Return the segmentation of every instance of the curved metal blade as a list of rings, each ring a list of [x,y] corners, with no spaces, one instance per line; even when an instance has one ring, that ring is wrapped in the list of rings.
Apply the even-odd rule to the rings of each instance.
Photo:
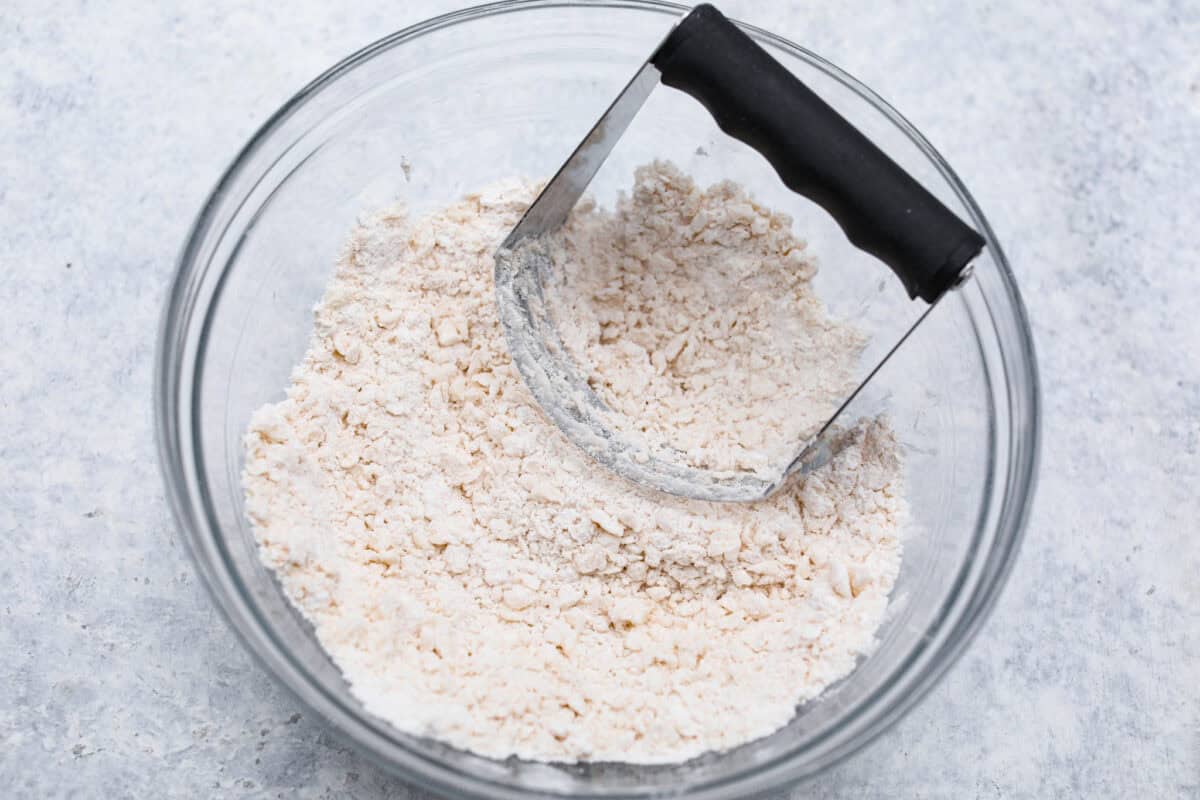
[[[802,474],[825,464],[834,454],[832,424],[932,309],[933,304],[895,344],[811,440],[800,443],[797,456],[774,476],[737,471],[714,471],[688,466],[685,454],[666,448],[652,450],[621,435],[629,421],[615,412],[592,390],[585,375],[565,348],[547,304],[544,287],[553,284],[554,267],[541,238],[558,230],[661,78],[658,69],[648,60],[637,72],[542,191],[504,241],[496,255],[495,280],[497,306],[513,361],[542,409],[567,437],[601,465],[640,485],[684,497],[715,502],[749,502],[767,498],[795,474]]]

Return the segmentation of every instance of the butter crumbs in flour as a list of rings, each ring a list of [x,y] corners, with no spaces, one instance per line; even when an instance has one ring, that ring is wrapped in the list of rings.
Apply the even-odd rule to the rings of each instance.
[[[842,433],[841,452],[827,468],[757,505],[709,504],[644,491],[594,465],[543,417],[510,362],[493,304],[492,253],[535,195],[536,186],[515,182],[492,186],[422,219],[393,209],[355,229],[318,310],[311,344],[283,400],[258,410],[246,435],[245,502],[262,554],[368,711],[400,728],[492,757],[661,763],[732,747],[776,730],[872,648],[899,565],[904,506],[897,444],[884,420],[867,420]],[[841,391],[861,342],[854,332],[827,319],[809,284],[815,269],[784,217],[759,206],[728,182],[703,190],[668,164],[640,168],[633,191],[611,212],[583,205],[561,239],[571,303],[563,308],[569,346],[590,365],[592,381],[618,409],[644,421],[643,435],[682,443],[698,463],[755,468],[768,450],[812,423],[826,394]]]

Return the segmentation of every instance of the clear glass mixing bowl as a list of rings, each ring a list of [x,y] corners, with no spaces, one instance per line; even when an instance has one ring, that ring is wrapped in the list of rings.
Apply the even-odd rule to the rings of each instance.
[[[331,68],[272,116],[222,177],[191,230],[165,312],[159,348],[156,403],[160,452],[173,510],[216,601],[249,647],[281,681],[368,754],[414,783],[454,796],[740,796],[811,776],[861,747],[904,714],[955,660],[989,611],[1015,557],[1033,490],[1039,430],[1037,374],[1025,312],[1000,247],[967,191],[919,133],[867,88],[810,52],[759,29],[746,30],[956,211],[987,235],[988,245],[968,286],[948,297],[873,383],[886,398],[906,453],[912,517],[905,559],[878,647],[848,678],[800,710],[786,729],[731,751],[669,766],[557,765],[485,759],[395,730],[366,713],[257,557],[239,486],[240,437],[254,408],[279,397],[308,340],[312,308],[358,213],[404,200],[415,211],[438,206],[490,181],[514,175],[546,176],[560,163],[684,7],[657,1],[563,2],[502,2],[440,17],[385,38]],[[821,211],[785,190],[760,157],[720,134],[694,102],[661,88],[628,133],[594,187],[602,199],[630,180],[631,165],[666,154],[704,181],[734,176],[761,198],[790,212],[824,265],[860,258]]]

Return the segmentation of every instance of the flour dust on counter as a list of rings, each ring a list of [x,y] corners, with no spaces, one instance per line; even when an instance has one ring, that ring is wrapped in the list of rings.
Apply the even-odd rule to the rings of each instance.
[[[842,431],[833,463],[767,500],[752,504],[709,504],[643,490],[591,463],[542,415],[510,361],[493,300],[493,252],[537,193],[532,182],[495,184],[424,217],[396,208],[377,213],[353,231],[317,312],[311,344],[283,399],[256,412],[245,439],[245,506],[264,558],[368,711],[406,732],[430,736],[486,756],[561,761],[675,762],[765,736],[789,722],[798,706],[850,672],[873,646],[899,566],[905,510],[899,449],[885,419],[868,419]],[[816,267],[785,216],[763,208],[733,183],[701,188],[669,164],[656,163],[638,170],[632,190],[612,210],[580,205],[561,235],[567,284],[578,289],[564,312],[565,335],[607,400],[644,422],[645,435],[686,442],[698,458],[748,463],[806,425],[804,392],[839,391],[861,343],[855,332],[827,317],[810,284]],[[788,401],[790,415],[764,404],[768,395]],[[802,343],[790,351],[770,341]]]

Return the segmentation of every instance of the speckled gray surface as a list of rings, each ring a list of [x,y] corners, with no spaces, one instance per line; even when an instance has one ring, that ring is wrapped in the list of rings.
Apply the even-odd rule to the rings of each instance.
[[[912,3],[767,4],[728,0],[726,11],[806,43],[874,86],[932,139],[971,187],[1008,250],[1030,308],[1040,353],[1046,414],[1041,485],[1023,554],[991,621],[950,676],[901,724],[854,758],[794,793],[794,797],[1200,797],[1200,318],[1200,6],[1194,3]],[[432,0],[359,4],[214,2],[194,4],[17,0],[0,10],[0,525],[0,776],[10,797],[417,797],[340,744],[244,652],[199,585],[167,511],[155,461],[150,400],[154,336],[163,292],[186,227],[221,169],[265,116],[326,65],[376,37],[459,4]]]

